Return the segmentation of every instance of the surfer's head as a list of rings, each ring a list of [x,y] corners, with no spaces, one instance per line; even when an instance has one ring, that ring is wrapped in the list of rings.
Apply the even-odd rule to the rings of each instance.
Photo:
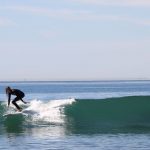
[[[12,92],[12,90],[9,86],[7,87],[6,88],[6,94],[8,94]]]

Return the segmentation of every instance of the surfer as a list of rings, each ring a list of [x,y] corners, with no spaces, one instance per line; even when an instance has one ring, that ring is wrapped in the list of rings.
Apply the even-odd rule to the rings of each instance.
[[[14,104],[15,106],[16,107],[18,111],[22,111],[22,108],[17,105],[19,104],[15,103],[20,100],[25,104],[28,102],[26,102],[22,99],[25,95],[21,90],[17,89],[11,89],[10,87],[6,87],[6,93],[8,97],[8,106],[9,108],[11,97],[11,95],[15,95],[16,97],[12,102],[13,106]]]

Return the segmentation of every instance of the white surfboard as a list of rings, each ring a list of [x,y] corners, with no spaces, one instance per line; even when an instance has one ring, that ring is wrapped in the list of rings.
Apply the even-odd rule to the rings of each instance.
[[[22,112],[14,112],[12,113],[7,113],[2,116],[6,117],[11,116],[15,116],[24,115],[26,116],[29,115]]]

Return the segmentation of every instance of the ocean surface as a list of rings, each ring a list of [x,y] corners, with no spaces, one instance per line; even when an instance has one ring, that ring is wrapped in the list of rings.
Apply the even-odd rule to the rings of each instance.
[[[52,82],[48,81],[42,82],[36,81],[34,82],[0,82],[0,149],[7,149],[14,150],[18,149],[23,150],[35,150],[39,149],[44,150],[77,150],[81,149],[90,150],[96,149],[97,150],[150,150],[150,81],[76,81]],[[30,102],[27,104],[22,104],[19,100],[18,104],[24,109],[22,113],[15,114],[16,110],[12,104],[7,108],[7,97],[5,93],[5,87],[7,86],[24,91],[25,95],[24,100]],[[12,95],[11,99],[15,98]]]

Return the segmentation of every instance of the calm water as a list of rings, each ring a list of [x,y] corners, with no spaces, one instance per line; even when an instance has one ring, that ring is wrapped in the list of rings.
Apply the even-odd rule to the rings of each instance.
[[[70,149],[68,150],[77,149],[93,149],[114,150],[118,149],[125,150],[136,150],[140,149],[142,150],[149,149],[150,145],[150,81],[94,81],[89,82],[1,82],[0,85],[0,149],[43,149]],[[6,86],[10,86],[14,88],[20,89],[25,92],[26,95],[25,100],[29,101],[30,103],[26,105],[19,103],[24,109],[24,114],[12,115],[6,117],[5,114],[9,113],[13,114],[15,111],[12,104],[8,110],[7,105],[7,98],[4,91]]]

